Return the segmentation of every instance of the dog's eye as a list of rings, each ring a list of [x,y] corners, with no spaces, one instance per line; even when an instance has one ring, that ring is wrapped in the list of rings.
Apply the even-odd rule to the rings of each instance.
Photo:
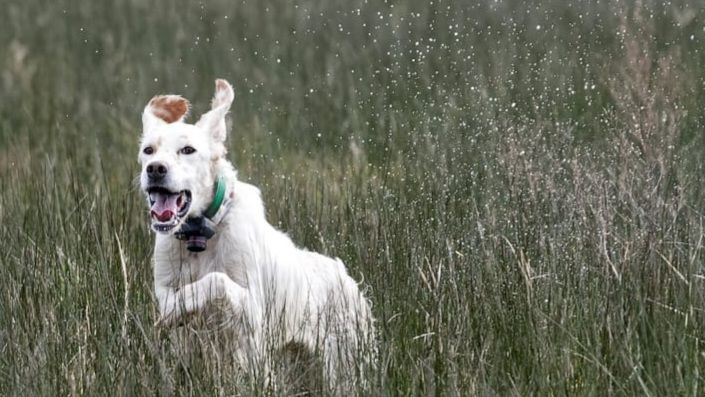
[[[185,146],[179,150],[179,153],[188,155],[193,153],[197,151],[192,147],[190,146]]]
[[[153,147],[149,146],[148,146],[143,149],[143,153],[147,155],[150,155],[154,153],[154,151]]]

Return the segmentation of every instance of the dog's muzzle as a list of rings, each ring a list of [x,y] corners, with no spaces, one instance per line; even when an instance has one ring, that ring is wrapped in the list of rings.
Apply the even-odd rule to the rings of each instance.
[[[187,214],[191,204],[191,192],[187,190],[183,190],[178,192],[174,192],[162,187],[152,187],[147,189],[150,207],[150,213],[153,229],[158,232],[168,232],[178,225],[180,220]]]

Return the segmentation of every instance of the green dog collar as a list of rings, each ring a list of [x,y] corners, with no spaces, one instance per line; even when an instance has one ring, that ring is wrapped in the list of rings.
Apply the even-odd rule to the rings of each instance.
[[[217,213],[223,203],[225,196],[226,187],[225,178],[222,176],[218,176],[216,179],[216,183],[214,187],[214,196],[213,200],[208,208],[204,214],[207,218],[212,219]]]

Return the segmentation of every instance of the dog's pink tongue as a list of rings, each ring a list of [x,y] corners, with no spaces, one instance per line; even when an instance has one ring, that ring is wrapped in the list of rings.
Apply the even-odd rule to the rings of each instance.
[[[179,196],[178,194],[168,195],[170,194],[154,193],[150,196],[154,202],[151,208],[151,212],[152,216],[157,218],[159,221],[164,222],[171,220],[177,211],[177,200]]]

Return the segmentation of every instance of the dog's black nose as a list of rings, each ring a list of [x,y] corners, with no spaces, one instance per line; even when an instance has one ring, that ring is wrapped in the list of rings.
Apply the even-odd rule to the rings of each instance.
[[[166,176],[168,169],[166,165],[162,163],[158,162],[153,162],[148,164],[146,168],[147,175],[150,180],[160,180]]]

